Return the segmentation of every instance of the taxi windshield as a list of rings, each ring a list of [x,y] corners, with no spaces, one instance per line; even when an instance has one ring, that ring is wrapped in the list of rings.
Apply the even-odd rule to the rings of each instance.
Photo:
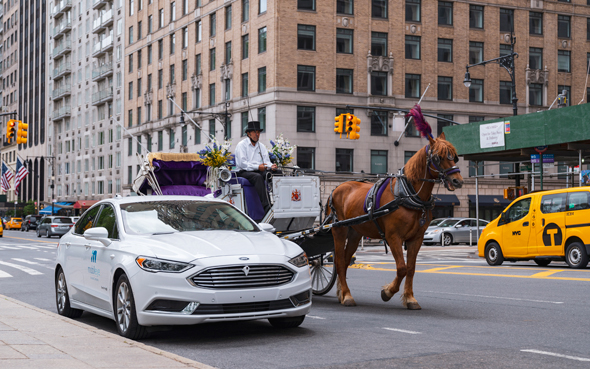
[[[136,234],[165,234],[179,232],[211,230],[255,231],[259,230],[253,222],[240,212],[228,204],[216,202],[177,200],[170,201],[153,201],[120,205],[126,232]]]

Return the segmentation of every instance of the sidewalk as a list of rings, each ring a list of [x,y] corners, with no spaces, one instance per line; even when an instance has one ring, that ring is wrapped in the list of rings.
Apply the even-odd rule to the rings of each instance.
[[[38,369],[63,368],[164,368],[168,369],[185,368],[215,369],[213,367],[163,351],[153,347],[112,334],[74,320],[62,317],[55,313],[43,310],[5,296],[0,295],[0,369],[25,368]]]

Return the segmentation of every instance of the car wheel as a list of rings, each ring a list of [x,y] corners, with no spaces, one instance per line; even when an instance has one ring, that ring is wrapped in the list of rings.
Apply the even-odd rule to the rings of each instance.
[[[45,238],[46,237],[47,238],[51,238],[51,236],[49,232],[49,230],[46,230]]]
[[[271,325],[276,328],[286,329],[290,328],[294,328],[300,326],[303,322],[305,318],[305,315],[301,316],[295,317],[275,318],[272,318],[268,319]]]
[[[453,241],[453,238],[451,234],[446,233],[442,235],[442,246],[448,246],[452,245]]]
[[[588,255],[587,255],[585,247],[582,243],[578,242],[573,242],[567,247],[565,256],[566,262],[571,268],[578,269],[582,269],[586,267],[588,263],[589,259]]]
[[[41,235],[39,229],[36,230],[37,237],[41,237]]]
[[[55,281],[56,297],[56,304],[57,310],[59,315],[65,316],[69,318],[78,318],[83,314],[83,310],[72,308],[71,309],[65,276],[65,275],[61,267],[58,271]]]
[[[119,277],[115,292],[116,294],[115,299],[116,303],[114,311],[117,328],[120,335],[127,338],[135,340],[146,338],[148,336],[147,327],[139,325],[137,320],[135,304],[132,289],[127,276],[124,274]]]
[[[551,262],[551,260],[547,259],[535,259],[534,262],[538,265],[542,267],[548,266]]]
[[[496,243],[495,242],[491,242],[490,244],[486,246],[485,252],[485,256],[486,260],[489,265],[500,265],[503,263],[504,259],[500,246]]]

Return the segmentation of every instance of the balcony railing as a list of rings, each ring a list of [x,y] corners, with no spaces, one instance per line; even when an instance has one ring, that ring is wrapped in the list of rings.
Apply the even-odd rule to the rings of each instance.
[[[93,0],[93,9],[97,9],[104,5],[105,5],[110,2],[112,2],[112,0]]]
[[[106,12],[103,13],[103,14],[93,21],[93,32],[96,33],[101,31],[113,22],[113,9],[111,9]]]
[[[112,74],[113,70],[113,66],[111,61],[102,65],[98,67],[93,69],[92,73],[92,77],[93,81],[95,81],[99,79],[103,76],[105,76],[109,74]]]
[[[92,99],[92,103],[93,105],[108,101],[108,100],[112,100],[113,96],[113,89],[114,88],[110,87],[103,90],[97,92],[93,94]]]
[[[71,64],[69,63],[65,63],[55,68],[53,72],[53,79],[58,78],[65,74],[70,73],[71,73]]]
[[[62,97],[66,95],[70,95],[71,93],[71,86],[65,86],[63,87],[54,89],[53,92],[53,98],[54,100]]]
[[[54,27],[53,33],[53,37],[59,37],[61,34],[71,30],[72,24],[71,26],[71,21],[63,21],[62,23]]]
[[[71,114],[71,106],[65,106],[55,111],[54,110],[53,118],[54,120],[61,119]]]
[[[57,5],[53,7],[52,16],[56,16],[69,9],[72,7],[72,1],[70,0],[61,0]]]
[[[94,44],[93,49],[93,57],[98,57],[109,49],[112,49],[113,45],[113,39],[114,39],[112,34],[109,35],[109,36],[105,38],[101,41]]]
[[[53,52],[53,57],[55,58],[59,56],[63,53],[71,51],[71,42],[69,41],[65,41],[67,42],[62,42],[60,45],[56,46]]]

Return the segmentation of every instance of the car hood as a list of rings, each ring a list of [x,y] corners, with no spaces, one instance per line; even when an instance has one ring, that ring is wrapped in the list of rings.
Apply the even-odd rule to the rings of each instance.
[[[298,245],[289,241],[282,240],[270,232],[249,232],[221,231],[210,231],[180,232],[179,233],[143,236],[137,236],[142,238],[141,255],[151,256],[164,259],[188,262],[197,259],[235,255],[262,255],[295,256],[302,252]]]

